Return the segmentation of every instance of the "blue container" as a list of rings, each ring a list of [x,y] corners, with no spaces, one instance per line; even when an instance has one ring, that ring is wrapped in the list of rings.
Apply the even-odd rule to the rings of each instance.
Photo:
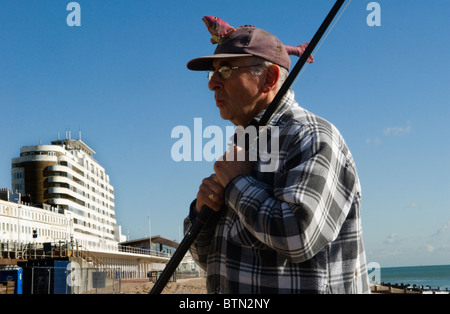
[[[71,292],[71,288],[67,283],[67,277],[68,275],[67,270],[67,266],[68,266],[70,262],[68,261],[56,261],[56,259],[53,263],[53,267],[54,267],[52,275],[52,294],[70,294]]]
[[[14,293],[17,294],[22,294],[23,280],[23,269],[18,267],[9,267],[4,269],[0,270],[0,281],[14,281],[15,283]]]

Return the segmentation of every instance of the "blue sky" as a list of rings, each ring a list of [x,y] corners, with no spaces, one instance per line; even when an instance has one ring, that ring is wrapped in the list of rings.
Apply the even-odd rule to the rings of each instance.
[[[173,128],[183,125],[193,130],[194,118],[202,118],[203,128],[215,125],[224,129],[232,124],[221,120],[204,73],[187,71],[186,64],[192,58],[213,53],[214,48],[201,18],[205,15],[219,16],[233,26],[251,24],[275,34],[287,45],[297,45],[310,40],[333,4],[334,0],[294,1],[152,1],[78,0],[81,9],[81,26],[69,27],[66,22],[68,0],[1,0],[0,5],[0,131],[2,135],[0,150],[0,187],[11,187],[10,176],[11,158],[17,157],[21,146],[49,143],[69,128],[74,139],[82,130],[82,139],[98,153],[94,156],[106,169],[115,188],[117,222],[131,239],[148,236],[150,218],[152,234],[180,240],[182,221],[202,179],[212,173],[212,162],[175,162],[171,155],[171,147],[177,140],[170,137]],[[299,104],[334,123],[343,134],[356,160],[363,189],[363,224],[368,260],[386,266],[448,264],[450,260],[450,154],[449,135],[450,99],[449,22],[450,2],[446,0],[377,1],[381,7],[381,27],[369,27],[366,22],[368,0],[353,0],[315,57],[317,62],[307,67],[293,87]]]

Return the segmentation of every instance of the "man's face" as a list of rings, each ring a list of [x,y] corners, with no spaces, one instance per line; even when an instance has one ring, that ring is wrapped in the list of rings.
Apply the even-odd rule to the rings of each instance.
[[[220,111],[221,117],[226,120],[230,120],[233,124],[238,125],[246,126],[260,110],[263,80],[264,75],[258,76],[252,74],[250,65],[255,65],[250,58],[228,58],[215,60],[213,64],[213,69],[218,71],[222,66],[239,67],[243,66],[246,67],[232,70],[231,75],[228,79],[223,79],[216,71],[208,84],[209,89],[215,93],[216,104]]]

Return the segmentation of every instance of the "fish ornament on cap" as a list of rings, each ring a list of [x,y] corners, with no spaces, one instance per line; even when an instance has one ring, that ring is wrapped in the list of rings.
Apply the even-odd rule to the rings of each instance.
[[[223,20],[217,17],[211,16],[204,16],[202,19],[204,22],[208,30],[212,36],[211,41],[212,44],[222,44],[223,40],[236,31],[236,28],[232,27],[227,23]]]
[[[221,45],[225,39],[226,39],[233,33],[238,29],[231,26],[226,22],[218,17],[212,16],[204,16],[202,20],[205,24],[208,30],[212,36],[211,43]],[[295,47],[291,46],[284,45],[285,48],[288,55],[294,55],[300,58],[308,46],[309,42]],[[314,59],[312,55],[307,59],[307,63],[314,63]],[[249,25],[245,25],[237,28],[256,28],[255,26]]]

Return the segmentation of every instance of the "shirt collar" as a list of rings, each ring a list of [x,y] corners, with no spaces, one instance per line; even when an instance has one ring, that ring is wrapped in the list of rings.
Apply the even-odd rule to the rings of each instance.
[[[286,93],[284,97],[282,98],[281,103],[278,109],[274,114],[273,120],[269,120],[269,125],[274,124],[278,121],[278,116],[279,118],[280,113],[284,112],[285,109],[288,105],[293,103],[295,94],[290,88]],[[251,120],[247,126],[252,126],[257,127],[259,126],[259,122],[263,116],[267,109],[267,107],[260,112]]]

